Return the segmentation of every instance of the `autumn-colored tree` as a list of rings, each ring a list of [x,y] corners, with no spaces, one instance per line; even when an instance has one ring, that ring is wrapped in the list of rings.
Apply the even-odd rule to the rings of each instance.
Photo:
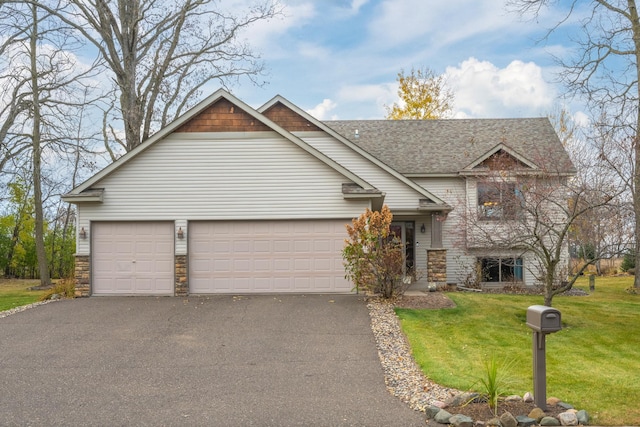
[[[410,119],[415,120],[438,119],[450,117],[454,98],[454,94],[447,86],[444,75],[436,75],[434,71],[428,68],[418,69],[412,68],[410,74],[406,74],[402,69],[397,76],[399,102],[394,103],[391,107],[387,107],[387,119],[396,120]]]
[[[357,290],[364,289],[380,295],[385,298],[390,298],[404,291],[403,272],[403,247],[399,240],[389,232],[393,216],[389,208],[385,205],[379,212],[368,209],[358,218],[353,220],[353,225],[346,226],[349,237],[343,250],[343,255],[347,278],[352,281]]]

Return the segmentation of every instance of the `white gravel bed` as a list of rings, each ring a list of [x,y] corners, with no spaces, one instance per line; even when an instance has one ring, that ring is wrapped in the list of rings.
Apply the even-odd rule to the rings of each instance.
[[[3,311],[0,311],[0,318],[8,317],[9,316],[16,313],[24,311],[28,309],[43,305],[57,300],[45,300],[38,302],[22,306],[15,307],[15,308]]]
[[[413,359],[407,340],[400,328],[399,321],[391,303],[372,298],[367,304],[371,320],[371,326],[375,338],[379,356],[385,375],[385,382],[390,393],[409,405],[412,409],[424,412],[429,405],[442,406],[442,403],[461,393],[459,390],[443,387],[435,383],[426,377]]]

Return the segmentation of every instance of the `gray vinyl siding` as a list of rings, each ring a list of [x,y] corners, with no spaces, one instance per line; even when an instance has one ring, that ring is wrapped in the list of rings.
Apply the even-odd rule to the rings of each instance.
[[[466,251],[467,244],[464,234],[460,232],[465,226],[462,219],[466,208],[471,216],[476,214],[477,196],[477,182],[473,179],[453,178],[418,178],[413,180],[436,196],[441,198],[454,208],[443,225],[443,245],[447,250],[447,281],[463,284],[467,280],[475,278],[475,264],[478,257],[485,256],[505,257],[512,256],[522,256],[524,265],[524,284],[529,285],[539,284],[535,276],[537,268],[535,257],[531,253],[522,255],[516,251],[501,251],[489,248],[485,249],[477,248]],[[561,265],[566,266],[568,261],[568,251]],[[499,224],[496,224],[496,229],[499,233]]]
[[[339,141],[329,135],[320,136],[316,133],[310,134],[300,133],[296,134],[307,143],[325,154],[363,179],[376,188],[386,193],[384,202],[392,210],[415,210],[419,204],[419,200],[425,197],[394,176]]]
[[[475,257],[465,252],[464,234],[460,232],[463,228],[462,214],[466,205],[466,184],[463,178],[450,177],[452,178],[415,178],[414,181],[434,195],[442,199],[453,208],[443,223],[443,246],[447,251],[447,282],[463,284],[474,271]],[[428,234],[430,235],[430,220],[426,225]]]
[[[90,221],[132,221],[177,220],[176,229],[187,220],[218,220],[355,218],[371,205],[368,200],[344,200],[341,185],[349,180],[313,156],[279,135],[261,132],[258,139],[249,134],[231,135],[218,139],[202,134],[174,134],[158,142],[144,153],[120,167],[115,174],[107,176],[97,183],[93,188],[104,188],[103,203],[79,203],[78,227],[84,227],[90,235]],[[78,239],[78,254],[88,254],[90,237],[84,240]],[[178,254],[187,248],[177,248]]]

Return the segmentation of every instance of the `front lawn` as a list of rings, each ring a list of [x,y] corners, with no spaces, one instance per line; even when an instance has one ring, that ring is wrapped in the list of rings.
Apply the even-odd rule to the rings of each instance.
[[[27,280],[5,279],[0,279],[0,312],[39,301],[47,292],[46,290],[42,291],[32,291],[27,288],[34,286],[38,286],[39,282],[38,280]]]
[[[563,330],[547,336],[547,397],[554,396],[579,408],[587,410],[592,418],[591,425],[640,425],[640,384],[638,380],[640,362],[640,295],[631,295],[624,290],[632,285],[632,278],[598,278],[594,294],[589,296],[555,297],[552,304],[562,313]],[[447,295],[458,305],[452,309],[428,310],[396,309],[403,329],[409,340],[415,359],[428,377],[440,384],[462,390],[482,391],[479,386],[486,361],[494,357],[509,363],[513,384],[508,394],[523,394],[527,391],[533,392],[532,355],[532,331],[526,324],[526,310],[530,305],[543,304],[543,297],[453,292]],[[588,291],[588,283],[585,277],[578,282],[577,287]]]

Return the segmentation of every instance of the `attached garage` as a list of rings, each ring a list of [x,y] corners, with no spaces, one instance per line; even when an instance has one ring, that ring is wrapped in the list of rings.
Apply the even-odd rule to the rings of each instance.
[[[350,293],[353,287],[346,279],[342,256],[347,224],[367,209],[378,210],[384,205],[414,220],[432,210],[444,211],[448,206],[410,179],[364,151],[356,144],[281,97],[276,97],[257,111],[223,90],[219,90],[64,196],[65,201],[77,204],[75,295],[161,295],[279,293]]]
[[[349,292],[352,286],[344,277],[341,253],[346,235],[345,226],[350,220],[337,220],[240,221],[219,221],[193,222],[189,224],[189,285],[191,294],[238,293],[294,293]]]
[[[93,242],[92,261],[92,295],[174,295],[174,242],[172,222],[97,222],[92,225]]]

